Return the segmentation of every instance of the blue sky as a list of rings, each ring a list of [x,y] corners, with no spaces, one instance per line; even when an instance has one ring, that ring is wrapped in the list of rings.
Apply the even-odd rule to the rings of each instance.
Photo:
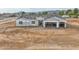
[[[0,13],[10,13],[22,11],[29,12],[34,12],[43,11],[56,10],[61,10],[63,8],[0,8]],[[65,8],[64,7],[64,9],[65,9]]]

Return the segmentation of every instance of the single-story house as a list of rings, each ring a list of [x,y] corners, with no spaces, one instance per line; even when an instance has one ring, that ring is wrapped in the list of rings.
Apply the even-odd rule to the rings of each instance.
[[[67,26],[65,19],[58,17],[50,17],[46,18],[38,18],[34,19],[26,18],[18,18],[16,21],[16,26],[39,26],[46,27],[59,28],[61,27],[66,28],[66,24]]]
[[[48,18],[43,21],[43,27],[49,27],[58,28],[63,27],[61,28],[66,28],[66,24],[67,26],[65,19],[57,17],[50,17],[52,18]]]

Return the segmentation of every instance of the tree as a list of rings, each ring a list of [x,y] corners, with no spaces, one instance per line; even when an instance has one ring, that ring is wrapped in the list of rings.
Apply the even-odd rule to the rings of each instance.
[[[72,11],[73,10],[69,9],[66,11],[66,15],[69,15]]]
[[[75,8],[73,11],[74,14],[77,19],[78,16],[78,12],[79,12],[78,8]]]
[[[79,11],[78,8],[75,8],[73,11],[75,15],[77,15]]]
[[[64,15],[64,10],[60,11],[59,10],[59,15]]]
[[[73,9],[64,10],[63,12],[63,10],[58,13],[61,15],[69,15],[71,17],[76,17],[76,19],[79,15],[79,9],[77,8],[75,8]]]
[[[42,12],[38,12],[38,15],[42,15]]]
[[[45,11],[46,12],[41,13],[44,15],[47,15],[49,13]]]
[[[24,17],[26,13],[24,11],[20,11],[22,12],[19,12],[19,16],[22,17]]]
[[[69,13],[68,11],[68,14],[71,18],[73,14],[74,15],[71,10]]]
[[[70,17],[74,16],[74,14],[72,9],[68,9],[66,12],[66,15],[69,15]]]

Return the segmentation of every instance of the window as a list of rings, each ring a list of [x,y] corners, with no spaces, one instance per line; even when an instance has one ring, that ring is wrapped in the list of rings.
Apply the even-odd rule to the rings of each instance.
[[[35,24],[35,21],[32,21],[32,24]]]
[[[23,22],[21,21],[19,21],[19,24],[23,24]]]

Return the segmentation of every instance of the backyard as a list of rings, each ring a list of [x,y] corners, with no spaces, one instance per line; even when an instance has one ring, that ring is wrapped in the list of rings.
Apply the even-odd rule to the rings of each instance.
[[[15,19],[17,19],[13,17],[11,18],[7,18],[3,21],[4,20],[0,21],[0,49],[15,49],[13,50],[18,49],[26,49],[24,50],[28,49],[27,50],[31,49],[29,50],[36,49],[34,50],[40,49],[40,50],[44,49],[42,50],[47,49],[51,50],[53,49],[57,50],[58,49],[79,49],[79,27],[78,29],[79,22],[78,24],[79,20],[77,19],[70,19],[66,20],[68,21],[68,24],[72,25],[72,26],[65,29],[63,28],[58,29],[50,28],[36,27],[16,27]]]

